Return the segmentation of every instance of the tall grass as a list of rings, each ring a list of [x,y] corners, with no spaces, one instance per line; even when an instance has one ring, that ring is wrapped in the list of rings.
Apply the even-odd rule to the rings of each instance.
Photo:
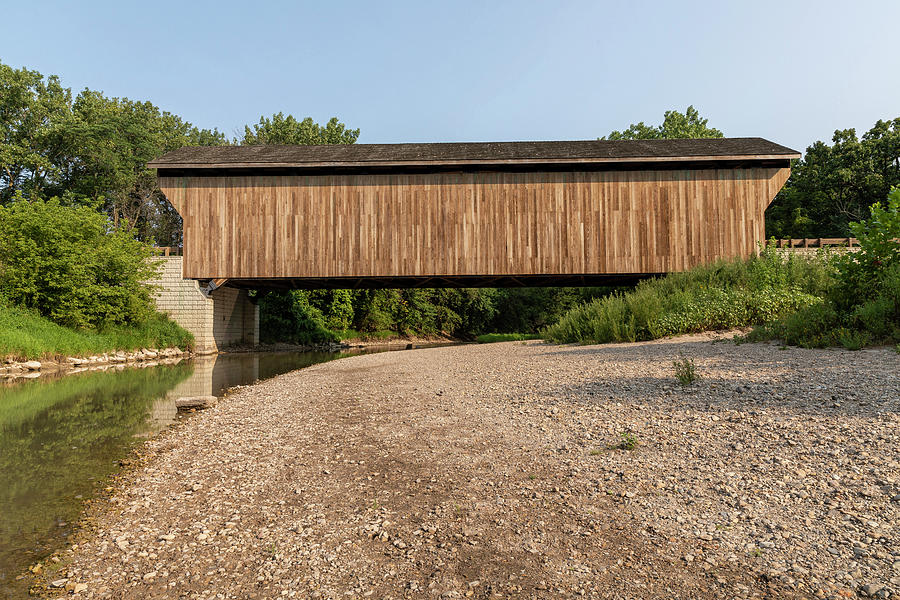
[[[746,260],[722,261],[642,282],[629,291],[617,292],[575,308],[561,318],[557,323],[542,330],[542,337],[561,343],[596,343],[641,341],[679,334],[764,324],[793,313],[802,308],[820,303],[831,282],[832,268],[824,254],[811,258],[792,256],[784,258],[772,248]]]
[[[146,348],[180,347],[184,349],[192,346],[194,340],[191,334],[163,315],[156,314],[144,322],[130,325],[119,325],[98,330],[77,330],[58,325],[30,310],[0,303],[0,358],[33,359],[58,356],[82,356],[120,350],[124,351]]]

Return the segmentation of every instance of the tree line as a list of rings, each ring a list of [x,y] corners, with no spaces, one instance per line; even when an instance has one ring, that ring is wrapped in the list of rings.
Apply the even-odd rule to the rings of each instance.
[[[56,77],[0,64],[0,207],[54,198],[50,205],[37,208],[34,214],[7,210],[6,218],[38,223],[41,211],[77,209],[81,222],[91,221],[85,210],[101,215],[111,231],[124,232],[138,241],[165,246],[181,246],[181,219],[159,189],[155,175],[145,164],[165,152],[187,145],[276,144],[353,144],[361,133],[334,118],[324,124],[279,113],[246,125],[240,134],[230,138],[217,129],[203,129],[146,101],[107,97],[101,92],[87,89],[75,94]],[[574,305],[607,292],[602,289],[535,289],[400,290],[285,292],[267,294],[261,301],[263,332],[300,339],[351,330],[366,332],[386,330],[407,333],[446,333],[462,336],[485,332],[533,332],[549,324]],[[852,129],[835,132],[832,146],[819,141],[809,147],[803,159],[795,162],[791,178],[766,213],[767,234],[782,237],[830,237],[850,235],[850,223],[865,216],[869,205],[884,198],[891,187],[900,183],[900,118],[879,122],[859,140]],[[692,105],[685,112],[667,111],[660,125],[634,124],[601,140],[723,137]],[[45,240],[25,248],[13,226],[5,228],[7,244],[16,244],[17,256],[56,245]],[[23,284],[5,296],[19,298],[39,297]],[[57,288],[48,284],[42,306],[63,306],[51,297]],[[127,323],[127,317],[107,314],[103,320]],[[60,315],[58,321],[95,324],[91,319],[67,319]],[[83,314],[92,314],[89,300],[81,296]],[[15,271],[8,258],[0,266],[7,274]],[[91,231],[101,231],[95,221]]]

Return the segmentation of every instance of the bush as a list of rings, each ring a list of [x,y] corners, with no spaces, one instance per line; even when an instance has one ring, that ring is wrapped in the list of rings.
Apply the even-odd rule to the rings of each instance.
[[[806,347],[823,347],[839,345],[853,351],[872,343],[895,343],[900,340],[900,241],[900,188],[894,188],[889,195],[886,208],[879,203],[872,205],[870,219],[850,225],[860,244],[860,250],[833,257],[834,282],[821,302],[755,331],[749,339],[780,338],[788,344]]]
[[[259,303],[260,313],[260,337],[263,342],[287,342],[305,344],[333,343],[339,341],[338,335],[326,328],[322,312],[310,305],[308,292],[297,290],[272,292],[262,297]]]
[[[809,259],[792,256],[785,259],[772,248],[765,248],[760,255],[746,260],[723,261],[640,283],[632,290],[612,294],[572,309],[555,324],[542,330],[543,337],[562,343],[591,343],[628,342],[701,331],[742,327],[765,323],[818,303],[831,278],[830,267],[825,257]]]
[[[479,343],[490,343],[514,341],[522,341],[539,339],[538,334],[506,333],[491,333],[489,334],[483,334],[476,337],[476,341]]]
[[[105,216],[89,207],[63,206],[58,199],[45,200],[27,200],[18,196],[10,205],[0,208],[0,295],[12,304],[37,310],[42,315],[61,325],[77,328],[101,327],[146,321],[155,312],[146,282],[158,276],[150,260],[151,248],[136,240],[132,231],[124,227],[114,228]]]

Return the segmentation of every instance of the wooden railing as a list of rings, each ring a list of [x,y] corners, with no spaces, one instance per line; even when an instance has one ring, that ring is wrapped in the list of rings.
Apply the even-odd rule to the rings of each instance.
[[[176,247],[167,246],[165,247],[154,247],[154,252],[159,255],[166,257],[171,256],[182,256],[182,248]]]
[[[775,240],[775,248],[816,248],[840,246],[852,248],[859,245],[857,238],[844,237],[846,238],[802,238],[780,239]],[[770,245],[772,240],[767,240],[766,244]]]

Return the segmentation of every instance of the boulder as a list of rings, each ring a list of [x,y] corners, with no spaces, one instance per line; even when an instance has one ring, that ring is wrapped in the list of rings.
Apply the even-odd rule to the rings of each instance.
[[[214,396],[195,396],[191,397],[183,397],[177,398],[175,402],[176,408],[180,410],[195,409],[202,409],[209,408],[216,405],[218,399]]]

